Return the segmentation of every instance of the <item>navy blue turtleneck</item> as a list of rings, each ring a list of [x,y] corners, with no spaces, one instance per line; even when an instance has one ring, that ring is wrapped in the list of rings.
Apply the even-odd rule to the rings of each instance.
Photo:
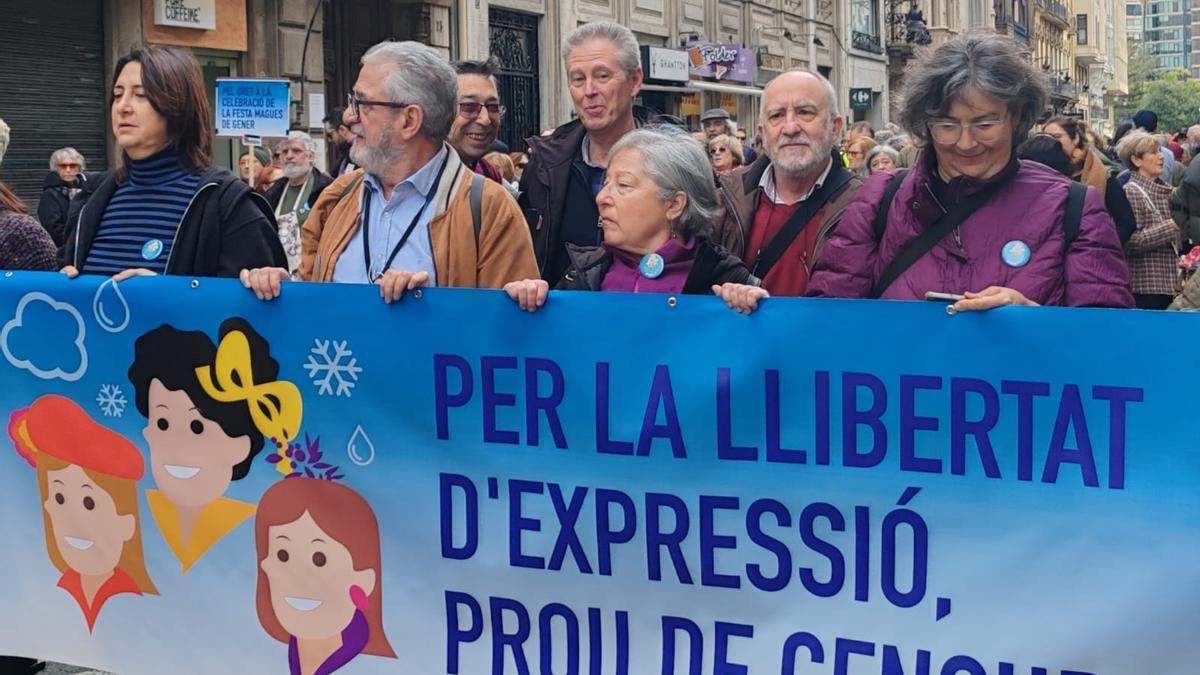
[[[184,214],[198,187],[200,174],[185,170],[175,147],[169,147],[148,158],[129,162],[127,180],[119,186],[108,203],[81,273],[113,274],[129,268],[144,268],[164,274],[174,238]]]

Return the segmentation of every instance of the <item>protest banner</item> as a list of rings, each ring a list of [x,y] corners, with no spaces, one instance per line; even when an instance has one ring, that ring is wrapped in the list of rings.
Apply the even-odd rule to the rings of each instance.
[[[0,457],[4,545],[0,550],[0,651],[104,668],[127,674],[172,672],[519,673],[765,673],[999,675],[1185,675],[1200,661],[1195,612],[1200,596],[1200,455],[1195,448],[1192,384],[1157,345],[1194,328],[1191,314],[1017,307],[948,317],[937,303],[770,299],[751,317],[736,315],[713,298],[605,293],[555,294],[532,316],[498,292],[431,289],[384,306],[375,287],[287,283],[280,299],[261,303],[234,281],[139,277],[126,281],[8,272],[0,280],[0,403],[11,443]]]

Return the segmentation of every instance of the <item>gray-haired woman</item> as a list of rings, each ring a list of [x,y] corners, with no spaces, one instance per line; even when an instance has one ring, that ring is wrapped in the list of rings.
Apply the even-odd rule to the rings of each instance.
[[[810,296],[920,299],[931,293],[962,295],[954,304],[954,310],[984,310],[1004,305],[1133,306],[1129,277],[1119,240],[1100,194],[1088,187],[1079,206],[1067,209],[1071,181],[1046,166],[1018,160],[1014,147],[1025,138],[1046,105],[1047,89],[1044,75],[1032,67],[1012,38],[984,32],[971,32],[957,36],[924,55],[906,73],[900,116],[903,126],[926,146],[912,169],[898,178],[881,174],[868,178],[827,242],[807,289]],[[875,218],[882,212],[883,229],[878,233]]]
[[[864,160],[864,165],[867,169],[868,175],[873,175],[880,172],[889,172],[897,170],[900,166],[899,152],[887,144],[880,144],[869,150]]]
[[[737,311],[749,314],[768,293],[738,258],[708,241],[706,236],[717,207],[716,193],[703,146],[675,127],[646,127],[627,133],[612,149],[604,185],[596,198],[604,242],[601,246],[583,247],[567,244],[570,266],[557,290],[572,290],[699,294],[716,294]],[[508,283],[503,289],[526,310],[533,311],[545,303],[550,285],[540,278]]]
[[[61,247],[66,239],[66,226],[70,201],[80,190],[79,177],[86,168],[85,160],[82,154],[71,147],[65,147],[53,152],[48,163],[50,171],[44,179],[37,211],[39,221],[50,235],[56,246]]]

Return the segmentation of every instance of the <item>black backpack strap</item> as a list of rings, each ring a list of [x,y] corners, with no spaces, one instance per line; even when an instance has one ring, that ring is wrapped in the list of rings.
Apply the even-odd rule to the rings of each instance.
[[[835,164],[823,184],[814,191],[807,199],[800,203],[799,207],[757,257],[754,267],[751,271],[752,275],[760,279],[765,278],[809,221],[834,198],[841,193],[854,177],[854,173]]]
[[[483,196],[485,176],[478,174],[474,174],[471,182],[469,199],[472,218],[476,248],[478,249],[482,223],[482,198]]]
[[[986,203],[990,198],[1007,180],[986,187],[979,192],[958,203],[936,221],[907,243],[890,262],[871,289],[870,298],[877,299],[886,291],[895,280],[946,236]]]
[[[1071,181],[1066,202],[1063,224],[1064,243],[1067,248],[1074,242],[1080,231],[1082,215],[1087,190],[1087,186],[1075,181]]]
[[[909,170],[906,168],[898,170],[889,181],[877,210],[873,224],[875,239],[876,244],[881,243],[888,224],[888,214],[894,198]]]
[[[346,196],[355,189],[362,180],[365,174],[361,174],[356,177],[344,188],[339,196],[339,201]]]

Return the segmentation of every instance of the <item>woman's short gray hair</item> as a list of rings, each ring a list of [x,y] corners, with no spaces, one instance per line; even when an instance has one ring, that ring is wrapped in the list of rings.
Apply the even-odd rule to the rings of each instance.
[[[1136,169],[1131,160],[1149,153],[1161,153],[1161,145],[1156,137],[1141,130],[1136,130],[1124,135],[1117,146],[1117,154],[1122,163],[1132,171],[1136,173]]]
[[[618,63],[627,76],[632,76],[641,66],[639,43],[633,32],[625,26],[616,23],[604,21],[597,21],[582,25],[562,40],[562,52],[565,63],[572,51],[582,44],[591,40],[600,39],[609,41],[616,46]]]
[[[897,167],[900,165],[899,152],[886,143],[882,144],[878,144],[866,153],[863,161],[863,165],[866,169],[866,174],[869,175],[874,172],[871,169],[871,162],[877,155],[885,154],[889,156]]]
[[[681,191],[688,197],[685,207],[674,230],[681,235],[706,236],[718,208],[714,177],[703,145],[680,128],[669,125],[653,125],[637,129],[626,134],[614,145],[609,154],[610,160],[626,150],[639,150],[643,157],[645,172],[656,185],[660,199],[668,200]]]
[[[49,170],[56,171],[61,163],[68,159],[75,159],[80,166],[81,171],[85,170],[85,160],[82,154],[72,147],[64,147],[53,152],[49,161]]]
[[[425,114],[420,133],[430,139],[439,142],[445,141],[457,113],[457,74],[444,57],[432,48],[414,41],[395,42],[386,40],[370,48],[361,59],[363,64],[380,59],[387,59],[394,65],[387,79],[387,95],[392,102],[418,105]]]
[[[1045,107],[1048,91],[1045,76],[1033,68],[1013,38],[982,30],[974,30],[950,39],[935,49],[924,51],[908,69],[901,94],[900,123],[914,136],[925,142],[929,141],[928,121],[932,118],[947,116],[951,106],[962,96],[973,90],[999,102],[1008,109],[1012,124],[1014,146],[1025,139]]]

